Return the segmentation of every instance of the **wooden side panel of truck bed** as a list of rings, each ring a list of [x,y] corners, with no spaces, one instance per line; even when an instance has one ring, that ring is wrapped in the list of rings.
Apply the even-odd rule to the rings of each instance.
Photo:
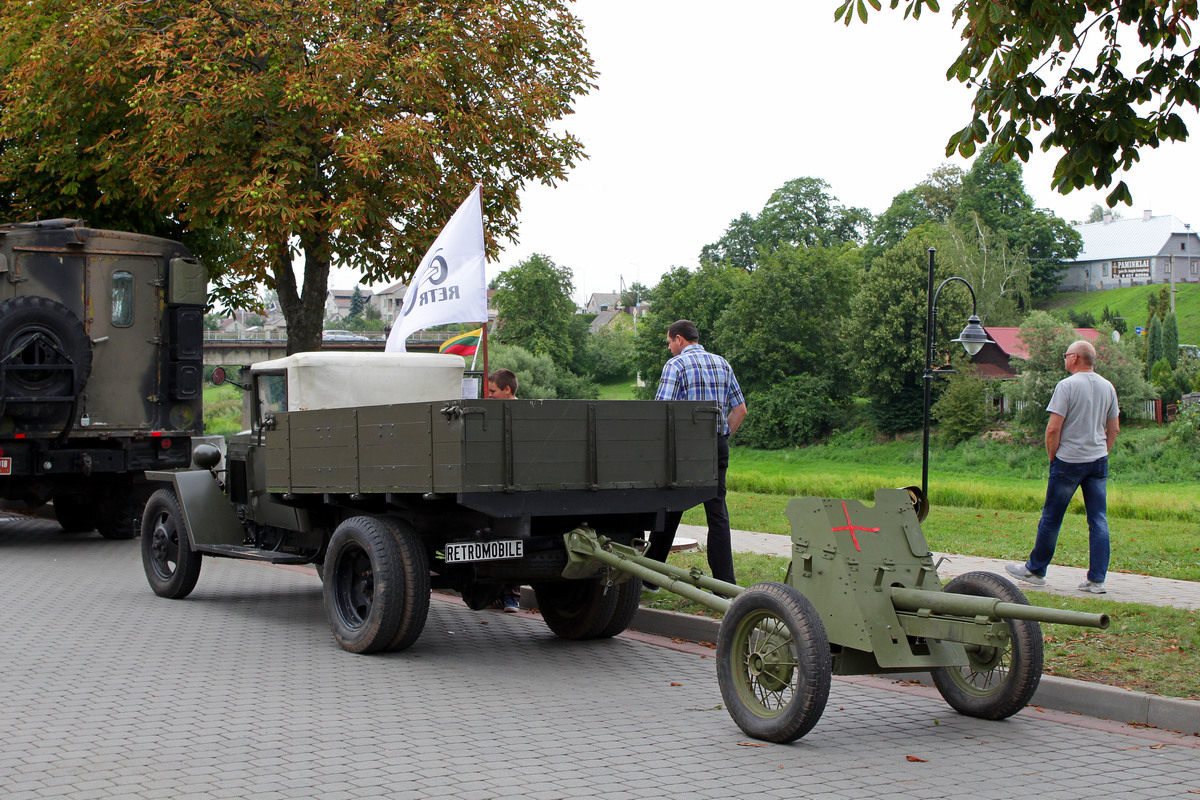
[[[475,400],[292,412],[277,415],[275,429],[267,432],[267,490],[274,493],[436,493],[665,488],[702,486],[716,482],[716,407],[696,402],[536,400]]]

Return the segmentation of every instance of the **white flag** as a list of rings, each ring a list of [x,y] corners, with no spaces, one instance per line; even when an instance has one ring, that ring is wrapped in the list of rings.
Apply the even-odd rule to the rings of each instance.
[[[484,236],[481,200],[481,185],[477,185],[444,227],[414,274],[403,302],[400,315],[394,323],[385,346],[385,351],[405,352],[405,339],[413,332],[436,325],[455,322],[487,322],[487,314]]]

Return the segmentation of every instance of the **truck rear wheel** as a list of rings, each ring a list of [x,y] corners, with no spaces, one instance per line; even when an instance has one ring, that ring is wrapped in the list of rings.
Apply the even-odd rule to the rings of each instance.
[[[427,558],[419,540],[407,525],[397,520],[361,516],[347,519],[338,526],[330,541],[324,563],[323,588],[324,604],[335,639],[347,651],[364,654],[405,649],[414,643],[423,629],[429,610],[430,578]]]
[[[599,578],[591,578],[541,583],[533,585],[541,615],[549,628],[560,637],[573,640],[584,640],[598,638],[614,618],[618,599],[618,590],[614,587],[606,587]]]
[[[934,683],[948,704],[961,714],[991,720],[1005,719],[1021,711],[1032,698],[1040,681],[1043,665],[1043,640],[1040,625],[1037,621],[1006,619],[1010,634],[1007,645],[1003,647],[967,646],[968,665],[961,667],[943,667],[931,670]],[[944,591],[983,597],[998,598],[1006,602],[1029,605],[1027,598],[1012,582],[1000,576],[984,572],[970,572],[956,577],[944,587]]]
[[[142,562],[149,584],[157,595],[172,599],[181,599],[191,593],[197,583],[202,563],[202,555],[191,548],[183,521],[182,511],[174,491],[170,489],[159,489],[152,494],[147,503],[142,520],[141,539]]]
[[[635,576],[609,590],[618,593],[612,618],[598,634],[596,638],[610,638],[624,632],[632,622],[639,608],[642,589],[642,580]]]
[[[717,673],[721,692],[726,707],[736,724],[749,736],[776,743],[787,743],[804,736],[819,720],[825,708],[831,683],[831,658],[827,636],[819,615],[809,600],[794,588],[780,583],[768,582],[752,585],[734,598],[720,626],[717,649]]]
[[[53,503],[56,519],[65,533],[81,533],[96,530],[92,509],[94,504],[87,499],[74,496],[64,495],[54,497]]]
[[[95,521],[97,530],[104,538],[114,540],[123,540],[135,538],[141,526],[141,516],[146,503],[140,499],[145,497],[128,479],[112,487],[97,501]]]

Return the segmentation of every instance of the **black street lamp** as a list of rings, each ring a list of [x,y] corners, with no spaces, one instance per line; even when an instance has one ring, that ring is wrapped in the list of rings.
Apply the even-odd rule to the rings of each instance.
[[[928,475],[931,396],[932,381],[935,373],[947,373],[955,370],[934,370],[932,366],[935,353],[935,336],[937,312],[937,297],[946,285],[956,281],[965,285],[971,294],[972,312],[960,336],[951,341],[961,343],[969,356],[975,356],[986,343],[994,343],[987,335],[976,312],[976,300],[974,291],[969,282],[957,276],[948,278],[934,290],[935,248],[929,248],[927,304],[924,382],[922,473],[922,494],[928,499]]]

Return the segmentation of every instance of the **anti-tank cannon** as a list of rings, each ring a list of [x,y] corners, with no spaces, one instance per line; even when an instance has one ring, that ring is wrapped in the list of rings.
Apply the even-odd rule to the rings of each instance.
[[[793,742],[813,728],[825,708],[832,674],[842,675],[929,671],[943,698],[959,713],[992,720],[1004,719],[1023,709],[1035,692],[1043,669],[1042,622],[1106,628],[1109,616],[1031,606],[1020,590],[1004,577],[973,571],[942,585],[918,520],[918,506],[909,490],[877,490],[873,507],[856,500],[793,498],[787,510],[792,530],[792,563],[784,583],[761,583],[744,589],[689,570],[644,558],[637,549],[610,542],[582,528],[565,536],[571,559],[566,576],[578,578],[609,566],[613,583],[634,575],[724,614],[717,643],[718,677],[725,705],[734,720],[749,736],[774,742]]]

